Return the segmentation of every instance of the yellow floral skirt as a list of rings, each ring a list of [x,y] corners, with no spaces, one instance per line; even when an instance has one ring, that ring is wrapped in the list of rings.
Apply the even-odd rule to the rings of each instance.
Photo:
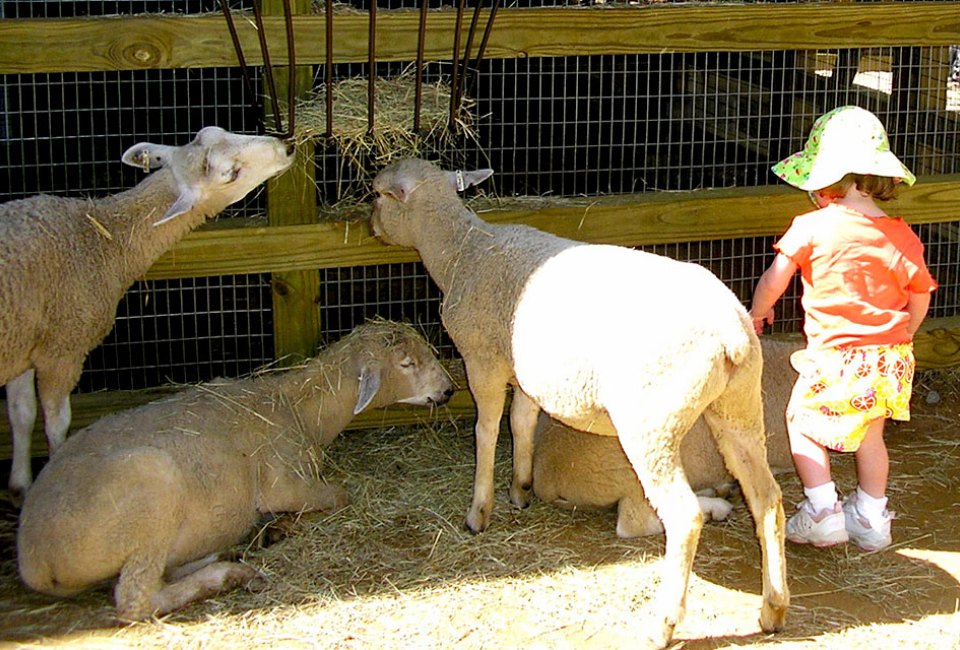
[[[912,342],[900,344],[796,351],[791,357],[791,363],[800,375],[794,386],[786,413],[787,422],[792,432],[803,434],[828,448],[838,451],[857,451],[871,422],[880,418],[908,421],[911,417],[909,408],[915,367]]]

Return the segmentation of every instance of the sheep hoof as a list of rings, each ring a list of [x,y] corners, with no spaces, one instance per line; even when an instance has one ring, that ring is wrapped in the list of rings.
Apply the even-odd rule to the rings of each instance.
[[[9,499],[14,508],[21,510],[26,493],[26,489],[17,487],[9,487]]]
[[[761,609],[760,620],[761,629],[765,632],[772,633],[781,631],[785,625],[787,606],[776,606],[766,602],[765,601]]]
[[[525,509],[531,504],[532,498],[532,485],[528,484],[524,485],[520,485],[514,484],[511,488],[510,495],[512,504],[519,509]]]
[[[698,500],[701,511],[706,521],[725,521],[732,511],[734,506],[724,499],[712,497],[700,496]]]
[[[266,575],[259,571],[256,571],[243,585],[244,589],[252,593],[262,592],[267,590],[269,586],[269,581]]]
[[[478,534],[484,531],[487,527],[489,523],[489,517],[481,509],[471,509],[467,514],[464,524],[465,528],[470,532],[474,534]]]

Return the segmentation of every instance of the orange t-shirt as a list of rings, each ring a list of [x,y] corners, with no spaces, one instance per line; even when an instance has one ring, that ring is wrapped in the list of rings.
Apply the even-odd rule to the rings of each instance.
[[[900,217],[869,217],[848,208],[831,206],[795,217],[790,227],[773,248],[795,261],[801,273],[803,290],[802,303],[806,315],[804,329],[809,348],[897,344],[911,341],[908,331],[909,315],[905,310],[910,293],[933,292],[937,287],[924,262],[922,241]]]

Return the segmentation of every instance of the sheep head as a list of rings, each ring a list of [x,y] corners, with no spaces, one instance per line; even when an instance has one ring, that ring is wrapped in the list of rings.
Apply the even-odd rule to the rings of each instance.
[[[378,407],[399,403],[427,406],[441,405],[447,402],[453,393],[453,383],[431,346],[410,326],[388,321],[372,321],[356,329],[352,335],[358,337],[363,350],[363,359],[360,369],[358,398],[353,411],[356,415],[371,405]]]
[[[376,196],[372,207],[371,224],[374,235],[389,245],[416,246],[415,237],[411,227],[414,215],[434,212],[451,201],[459,203],[457,192],[478,184],[493,174],[493,169],[483,169],[471,171],[446,171],[427,161],[419,159],[403,159],[384,168],[373,180],[373,189]]]
[[[197,208],[203,209],[206,214],[216,214],[229,205],[238,201],[263,182],[289,168],[295,158],[295,148],[273,137],[234,134],[217,127],[204,127],[190,143],[179,147],[143,142],[130,147],[122,156],[122,162],[148,171],[163,167],[170,169],[176,181],[179,196],[155,226],[159,225]]]

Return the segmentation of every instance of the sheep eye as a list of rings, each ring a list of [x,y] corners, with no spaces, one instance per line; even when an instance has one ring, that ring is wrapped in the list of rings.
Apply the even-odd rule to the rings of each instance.
[[[227,177],[227,183],[231,183],[237,180],[240,172],[240,167],[234,167],[228,172]]]

